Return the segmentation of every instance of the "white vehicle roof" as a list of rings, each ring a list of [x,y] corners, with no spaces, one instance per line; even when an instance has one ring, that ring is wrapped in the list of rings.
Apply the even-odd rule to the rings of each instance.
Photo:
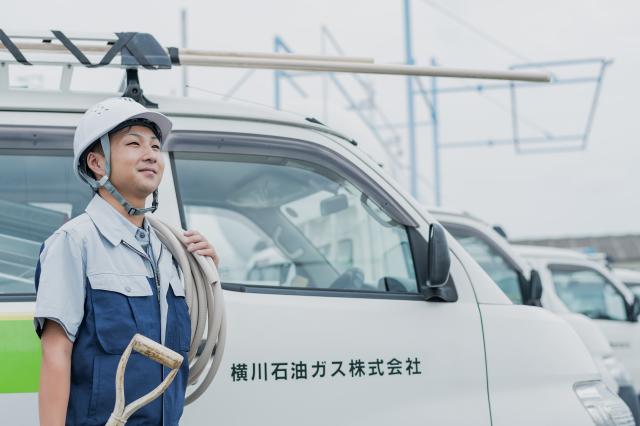
[[[170,116],[184,116],[248,121],[287,125],[291,126],[311,129],[331,134],[352,143],[352,139],[345,135],[326,126],[312,122],[300,115],[250,103],[232,100],[226,101],[180,97],[158,96],[150,94],[150,98],[159,105],[159,111]],[[81,114],[90,106],[106,98],[122,95],[116,92],[91,92],[51,91],[27,89],[12,89],[4,92],[0,99],[0,111],[20,111],[76,113]]]
[[[530,258],[535,258],[563,260],[591,260],[588,255],[574,250],[561,248],[527,245],[522,245],[514,244],[513,247],[523,256]]]
[[[588,267],[595,270],[600,273],[613,283],[616,287],[623,295],[628,303],[632,303],[634,298],[633,294],[620,279],[600,262],[593,260],[589,255],[571,250],[551,247],[514,245],[518,252],[526,258],[532,261],[536,265],[540,264],[546,267],[551,264],[571,265]],[[549,286],[545,286],[545,291],[548,291]]]
[[[629,269],[618,268],[614,268],[613,271],[616,276],[626,284],[640,285],[640,271]]]
[[[432,206],[426,206],[427,209],[431,214],[436,215],[443,217],[461,218],[468,219],[481,223],[487,226],[491,225],[480,218],[466,211],[458,209],[438,207]]]

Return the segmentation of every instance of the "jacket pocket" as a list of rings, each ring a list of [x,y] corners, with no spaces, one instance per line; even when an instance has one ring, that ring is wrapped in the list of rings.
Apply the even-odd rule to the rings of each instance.
[[[98,386],[92,389],[92,415],[89,422],[80,424],[105,425],[114,407],[116,392],[115,377],[120,359],[119,355],[99,355],[95,358],[100,361],[96,363],[97,372],[93,373],[98,377]],[[124,378],[124,388],[125,404],[131,403],[154,389],[162,381],[162,366],[140,354],[133,352],[130,357],[126,367]],[[162,425],[162,397],[161,397],[142,407],[129,418],[127,425]]]
[[[140,319],[136,318],[136,310],[132,307],[131,298],[146,298],[153,299],[153,292],[146,277],[142,275],[123,275],[104,273],[90,276],[88,278],[92,291],[92,306],[94,311],[96,334],[99,342],[106,353],[121,354],[128,344],[133,336],[140,328]]]

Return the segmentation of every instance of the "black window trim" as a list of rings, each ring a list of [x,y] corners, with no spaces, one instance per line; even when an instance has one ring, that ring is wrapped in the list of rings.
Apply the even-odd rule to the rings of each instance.
[[[251,134],[208,131],[185,131],[180,130],[172,132],[163,149],[171,154],[176,151],[183,152],[198,152],[228,154],[248,154],[262,156],[270,156],[296,159],[319,165],[318,158],[324,157],[338,160],[335,164],[337,174],[347,177],[359,189],[365,188],[369,191],[363,191],[397,222],[408,227],[418,227],[418,223],[385,191],[381,187],[372,185],[370,177],[351,164],[346,158],[335,152],[328,153],[326,148],[318,144],[296,139],[283,137]]]
[[[330,155],[348,165],[349,161],[335,152],[328,154],[325,147],[295,139],[270,136],[209,131],[174,131],[165,148],[169,153],[173,181],[176,192],[179,212],[182,228],[187,228],[185,212],[179,192],[175,152],[228,154],[281,157],[300,160],[323,167],[318,158]],[[374,186],[370,178],[359,171],[355,174],[359,177],[353,180],[355,167],[345,167],[334,172],[346,178],[359,189],[372,198],[384,211],[405,228],[411,249],[411,253],[418,293],[385,292],[339,289],[296,288],[232,283],[222,283],[222,288],[226,290],[249,293],[356,298],[371,299],[415,300],[424,302],[425,298],[420,292],[423,282],[427,283],[424,268],[419,266],[427,262],[416,258],[416,240],[414,232],[418,225],[405,210],[381,189]],[[447,285],[457,301],[457,293],[452,278]],[[382,193],[388,197],[382,203],[379,198]],[[190,142],[179,139],[187,137],[195,138]],[[393,215],[389,210],[390,205],[397,211]],[[350,169],[346,174],[344,169]]]

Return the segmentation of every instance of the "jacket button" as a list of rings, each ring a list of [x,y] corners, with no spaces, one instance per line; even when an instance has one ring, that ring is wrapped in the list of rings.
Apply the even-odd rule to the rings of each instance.
[[[125,287],[125,291],[129,293],[130,291],[131,293],[131,287],[127,286]]]

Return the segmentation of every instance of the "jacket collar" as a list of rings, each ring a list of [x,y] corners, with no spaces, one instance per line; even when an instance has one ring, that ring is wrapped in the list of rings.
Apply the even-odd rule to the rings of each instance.
[[[90,217],[100,233],[114,246],[118,245],[123,241],[143,253],[145,253],[139,242],[135,239],[135,234],[138,228],[121,215],[118,211],[105,200],[100,195],[96,193],[91,201],[86,208],[86,212]],[[144,219],[143,224],[144,229],[149,232],[149,227],[148,222]]]

